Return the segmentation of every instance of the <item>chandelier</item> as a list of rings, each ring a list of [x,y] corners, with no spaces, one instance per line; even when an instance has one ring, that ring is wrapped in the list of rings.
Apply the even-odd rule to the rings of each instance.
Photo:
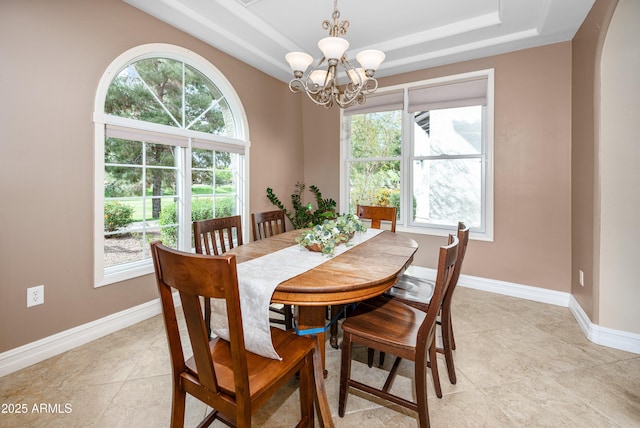
[[[337,0],[334,0],[334,9],[332,15],[332,22],[328,20],[323,21],[322,28],[329,31],[329,36],[320,40],[318,46],[323,55],[314,67],[305,73],[314,60],[312,56],[302,52],[290,52],[285,57],[293,72],[294,77],[289,84],[290,90],[295,93],[304,91],[315,104],[329,108],[335,103],[342,109],[356,104],[365,104],[365,95],[374,92],[378,86],[377,80],[373,77],[376,70],[385,57],[384,53],[378,50],[364,50],[355,55],[360,67],[355,67],[346,59],[345,54],[349,46],[349,42],[340,36],[345,35],[349,26],[349,20],[339,21],[340,13],[337,7]],[[340,64],[346,75],[347,79],[342,86],[338,80],[338,64]]]

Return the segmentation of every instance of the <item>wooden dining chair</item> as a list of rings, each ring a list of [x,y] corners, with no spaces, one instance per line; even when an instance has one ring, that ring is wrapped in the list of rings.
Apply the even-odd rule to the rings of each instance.
[[[235,216],[225,217],[201,220],[193,222],[193,229],[195,250],[197,254],[216,255],[224,254],[227,250],[243,244],[242,225],[241,215]],[[207,333],[211,333],[210,321],[211,303],[209,299],[205,299],[204,303],[205,309],[205,317],[207,328]]]
[[[437,272],[432,300],[432,304],[426,312],[403,303],[393,298],[382,297],[365,301],[359,304],[342,325],[343,334],[340,377],[338,414],[341,418],[345,414],[349,386],[418,412],[419,427],[429,427],[429,419],[427,397],[427,362],[437,365],[435,347],[431,346],[435,339],[436,320],[443,297],[452,279],[458,250],[458,237],[450,235],[448,245],[440,247]],[[397,356],[385,382],[381,388],[369,385],[351,378],[352,347],[357,344]],[[390,393],[401,359],[414,361],[414,378],[416,402]]]
[[[251,214],[253,240],[255,241],[268,238],[286,231],[285,218],[285,214],[284,210],[273,210],[275,211],[260,212]],[[283,318],[270,318],[270,323],[280,324],[284,325],[285,329],[289,330],[293,328],[293,309],[291,305],[283,305],[271,304],[269,310],[273,313],[280,315]]]
[[[442,347],[436,347],[438,353],[444,354],[449,378],[452,385],[457,382],[452,351],[456,349],[452,325],[451,310],[453,295],[458,282],[468,243],[470,230],[463,222],[459,222],[457,234],[459,242],[457,259],[451,282],[444,295],[437,324],[441,325]],[[385,295],[426,312],[431,303],[434,286],[434,281],[405,274]],[[432,366],[432,374],[434,378],[438,377],[437,369]],[[384,362],[384,354],[380,353],[380,365]],[[369,365],[371,366],[373,357],[370,353],[369,358]]]
[[[285,216],[284,210],[276,210],[272,211],[251,213],[252,224],[253,240],[255,241],[273,236],[282,233],[286,231]]]
[[[358,218],[371,220],[370,228],[379,229],[382,227],[383,222],[390,224],[390,229],[392,232],[396,232],[397,207],[379,206],[357,205],[356,210],[356,214]]]
[[[171,421],[171,428],[184,427],[186,393],[190,394],[213,409],[198,426],[207,426],[217,419],[230,426],[251,427],[251,416],[277,391],[291,378],[299,374],[301,420],[297,426],[314,427],[314,399],[318,413],[318,418],[323,426],[333,426],[326,398],[321,362],[315,338],[301,336],[275,328],[271,331],[274,347],[281,357],[281,361],[260,356],[247,351],[245,346],[239,295],[235,255],[208,256],[177,251],[164,246],[159,241],[151,244],[156,279],[160,297],[172,364],[173,390]],[[207,333],[200,300],[201,296],[207,299],[216,298],[225,300],[229,333],[229,341],[216,337],[211,339]],[[185,356],[172,293],[175,289],[179,292],[187,333],[193,354],[189,359]]]
[[[389,225],[391,231],[396,232],[397,207],[359,205],[359,203],[356,208],[356,216],[361,219],[366,219],[371,220],[370,227],[374,229],[380,229],[383,223]],[[337,340],[338,332],[338,325],[337,320],[334,320],[330,327],[330,345],[337,350],[339,348]],[[334,317],[344,310],[344,305],[333,305],[331,308],[331,316]]]

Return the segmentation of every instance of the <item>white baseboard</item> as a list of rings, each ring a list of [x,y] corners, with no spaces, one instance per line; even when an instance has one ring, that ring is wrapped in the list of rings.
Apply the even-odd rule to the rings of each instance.
[[[112,333],[161,313],[161,307],[159,299],[151,301],[33,342],[0,354],[0,377],[4,376]],[[507,282],[465,275],[460,275],[459,286],[565,307],[568,307],[588,339],[597,344],[635,353],[640,354],[640,335],[603,327],[593,324],[572,295],[567,293]],[[435,269],[412,266],[406,271],[409,274],[435,280]],[[179,305],[179,296],[175,293],[174,300]]]
[[[569,308],[587,338],[591,341],[597,344],[634,353],[640,354],[640,335],[612,329],[593,324],[575,298],[571,295],[569,304]]]
[[[605,346],[638,354],[640,354],[640,335],[623,331],[608,328],[593,324],[582,308],[571,294],[542,288],[466,275],[460,275],[458,286],[465,287],[550,304],[569,308],[587,338],[594,343]],[[436,275],[435,269],[412,266],[407,269],[408,274],[434,280]]]
[[[19,370],[57,355],[147,319],[161,313],[161,307],[159,298],[151,301],[56,334],[2,353],[0,357],[0,377]]]
[[[508,282],[466,275],[460,275],[458,286],[505,295],[564,307],[568,307],[570,294],[562,292]],[[419,267],[411,265],[406,272],[407,274],[434,280],[436,276],[436,269]]]

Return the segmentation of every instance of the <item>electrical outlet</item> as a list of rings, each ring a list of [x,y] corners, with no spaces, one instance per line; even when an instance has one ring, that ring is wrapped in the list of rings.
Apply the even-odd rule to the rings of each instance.
[[[40,285],[33,287],[27,288],[27,307],[31,307],[37,305],[44,304],[44,285]]]
[[[584,272],[581,270],[579,270],[579,284],[580,286],[584,286]]]

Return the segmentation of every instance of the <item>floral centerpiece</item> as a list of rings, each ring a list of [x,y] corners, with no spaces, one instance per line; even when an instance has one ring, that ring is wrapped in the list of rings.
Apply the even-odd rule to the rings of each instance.
[[[302,233],[296,240],[300,245],[312,251],[321,252],[327,255],[333,255],[335,251],[335,247],[343,243],[347,243],[352,238],[356,232],[362,232],[366,231],[366,226],[364,226],[357,216],[350,214],[344,214],[330,220],[325,220],[309,229],[305,229]]]

